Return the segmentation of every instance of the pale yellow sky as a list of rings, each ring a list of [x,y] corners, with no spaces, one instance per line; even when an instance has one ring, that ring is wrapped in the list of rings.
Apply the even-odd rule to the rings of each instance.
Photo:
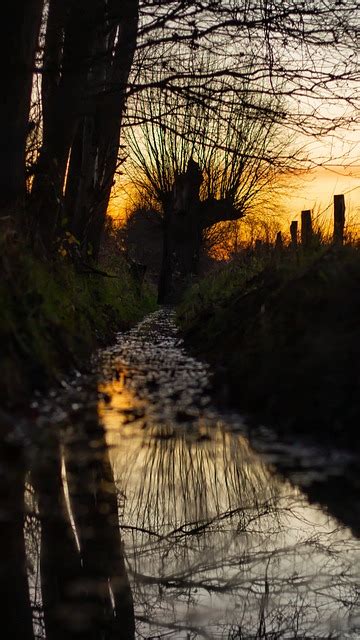
[[[313,210],[315,219],[319,215],[319,221],[324,222],[332,217],[333,205],[333,198],[335,194],[345,194],[345,199],[347,223],[352,226],[360,223],[360,164],[351,166],[329,165],[315,168],[299,176],[295,180],[293,188],[289,188],[283,203],[286,214],[290,219],[299,220],[302,210],[307,209]]]

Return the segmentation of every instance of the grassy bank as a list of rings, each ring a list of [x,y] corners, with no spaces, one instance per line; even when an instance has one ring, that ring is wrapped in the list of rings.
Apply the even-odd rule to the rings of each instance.
[[[285,430],[293,428],[313,433],[319,431],[322,436],[360,442],[358,423],[360,416],[360,377],[359,370],[360,348],[359,334],[360,320],[360,252],[356,247],[332,248],[320,247],[309,255],[302,255],[286,252],[280,257],[255,257],[234,261],[216,274],[210,276],[190,290],[178,311],[179,321],[188,342],[192,344],[194,350],[214,364],[217,375],[216,382],[240,408]]]
[[[155,296],[147,287],[142,285],[131,275],[128,265],[119,254],[99,266],[97,274],[90,268],[75,268],[64,250],[52,261],[46,261],[35,258],[31,251],[26,247],[4,237],[0,243],[0,265],[1,271],[0,294],[0,336],[1,346],[0,369],[0,401],[2,406],[17,405],[27,401],[34,389],[52,384],[72,368],[81,368],[88,360],[90,355],[96,347],[109,341],[116,331],[126,329],[155,307]]]

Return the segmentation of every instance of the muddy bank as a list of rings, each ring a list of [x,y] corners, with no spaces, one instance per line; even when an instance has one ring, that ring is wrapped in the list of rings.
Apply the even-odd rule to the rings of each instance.
[[[228,295],[225,291],[220,299],[213,295],[206,295],[203,289],[195,290],[181,307],[178,316],[186,342],[195,353],[211,362],[216,372],[216,385],[220,397],[245,411],[257,421],[266,420],[284,433],[292,432],[318,435],[323,439],[339,441],[349,446],[359,446],[360,392],[359,362],[360,356],[359,328],[360,324],[360,258],[358,250],[351,248],[324,251],[302,264],[290,263],[272,264],[231,290]]]
[[[72,369],[85,369],[95,348],[111,341],[117,331],[129,328],[155,307],[155,296],[148,288],[140,285],[132,275],[126,262],[120,255],[114,256],[111,265],[75,268],[72,261],[60,256],[53,260],[40,260],[25,246],[2,247],[3,251],[0,260],[1,279],[0,286],[0,402],[3,407],[26,405],[35,389],[43,390],[56,383]]]

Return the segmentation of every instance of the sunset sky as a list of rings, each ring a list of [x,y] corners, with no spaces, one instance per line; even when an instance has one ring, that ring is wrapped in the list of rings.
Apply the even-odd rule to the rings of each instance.
[[[349,224],[356,224],[360,218],[360,164],[348,166],[330,165],[315,168],[296,178],[293,187],[289,188],[284,200],[284,209],[291,219],[299,219],[301,211],[305,209],[313,210],[315,216],[319,215],[324,222],[332,213],[333,198],[334,194],[345,194],[347,216]]]
[[[288,187],[279,205],[283,211],[285,219],[290,222],[292,220],[300,220],[301,210],[310,209],[314,211],[314,220],[324,225],[331,219],[333,200],[333,195],[343,193],[345,196],[347,221],[353,230],[360,228],[360,163],[349,166],[336,165],[332,164],[314,168],[294,178],[290,178]],[[116,219],[123,220],[132,200],[129,187],[122,189],[119,185],[115,195],[110,204],[109,214]]]

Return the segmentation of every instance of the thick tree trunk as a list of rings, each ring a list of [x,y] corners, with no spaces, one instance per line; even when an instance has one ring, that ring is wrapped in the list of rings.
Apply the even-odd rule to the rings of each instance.
[[[61,77],[61,72],[64,38],[64,33],[66,21],[66,14],[69,7],[69,0],[50,0],[49,9],[46,27],[46,35],[43,59],[42,92],[43,138],[48,139],[53,122],[53,115],[55,111],[59,85]]]
[[[164,206],[163,209],[164,213],[163,224],[163,237],[162,260],[158,288],[158,301],[160,305],[168,302],[171,300],[173,291],[173,273],[172,254],[171,250],[172,246],[171,237],[172,237],[171,222],[171,208],[168,206]]]
[[[177,301],[193,276],[197,275],[203,234],[203,230],[221,221],[240,219],[242,212],[233,205],[231,201],[224,199],[217,200],[213,198],[205,201],[200,201],[200,189],[202,181],[202,174],[198,164],[191,159],[188,164],[187,171],[176,178],[169,201],[163,204],[164,215],[163,240],[163,256],[159,282],[158,297],[159,303],[172,303]]]
[[[5,0],[1,7],[1,16],[2,22],[0,42],[1,73],[2,85],[2,97],[0,109],[0,210],[6,209],[16,217],[19,217],[18,206],[22,203],[26,188],[25,163],[25,155],[26,141],[28,132],[32,85],[36,51],[43,7],[43,0]]]
[[[198,165],[190,159],[186,173],[178,176],[175,182],[169,204],[164,210],[164,237],[162,266],[160,276],[158,297],[159,303],[170,303],[176,301],[192,275],[197,274],[202,235],[202,229],[200,211],[200,188],[202,181],[202,174]]]
[[[96,164],[96,150],[94,147],[94,116],[88,113],[79,124],[75,138],[72,147],[65,197],[66,216],[69,229],[80,242],[82,246],[84,242],[84,236],[88,215],[87,205],[92,196],[94,189],[94,176]]]
[[[103,0],[94,0],[90,3],[86,0],[67,0],[65,9],[54,6],[54,12],[49,14],[47,28],[45,49],[47,53],[45,58],[48,68],[47,84],[44,89],[44,96],[47,103],[44,115],[44,130],[43,143],[32,192],[34,208],[35,225],[45,247],[50,247],[62,209],[65,184],[70,153],[76,131],[77,125],[88,99],[88,77],[94,54],[97,31],[99,27],[99,12],[103,4]],[[56,37],[56,23],[59,31],[63,30],[63,48],[61,58],[61,78],[58,74],[59,56],[62,38]]]
[[[117,26],[107,44],[103,54],[106,63],[103,67],[102,73],[103,91],[95,98],[94,113],[89,115],[93,120],[93,126],[84,128],[82,134],[82,154],[74,153],[70,161],[68,182],[69,188],[66,195],[66,208],[72,220],[71,228],[87,250],[91,251],[94,258],[97,259],[103,229],[117,165],[122,116],[125,105],[127,85],[135,51],[138,25],[138,0],[126,0],[120,4],[114,0],[108,5],[108,15]],[[82,176],[76,194],[73,188],[77,174]]]

